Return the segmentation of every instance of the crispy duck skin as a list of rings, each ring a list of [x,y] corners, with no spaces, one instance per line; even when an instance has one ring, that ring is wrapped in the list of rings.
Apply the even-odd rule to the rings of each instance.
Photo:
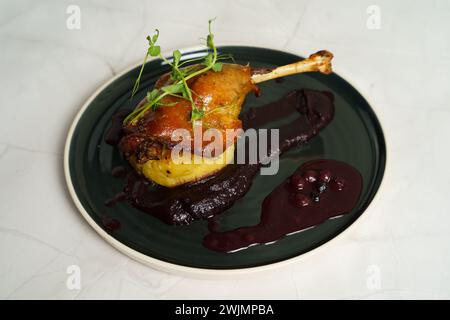
[[[241,122],[238,118],[244,99],[248,93],[257,89],[251,78],[252,72],[251,67],[234,64],[224,64],[220,72],[209,71],[189,80],[188,84],[193,94],[194,102],[198,109],[203,110],[205,114],[202,119],[202,132],[210,128],[218,129],[222,135],[224,150],[235,142],[235,137],[226,136],[226,129],[236,130],[242,128]],[[202,150],[195,150],[193,140],[194,140],[193,125],[191,121],[191,105],[189,101],[177,97],[167,96],[162,99],[162,105],[155,110],[148,112],[134,124],[130,123],[124,126],[125,135],[119,143],[119,147],[127,157],[135,155],[137,163],[144,163],[149,160],[160,159],[164,147],[170,149],[180,141],[172,141],[172,133],[178,129],[185,129],[190,132],[191,142],[189,146],[194,153],[201,153]],[[169,75],[164,75],[157,82],[155,87],[159,88],[169,83]],[[206,147],[211,141],[204,141],[202,148]],[[145,103],[144,99],[141,103]]]
[[[258,92],[256,84],[265,81],[298,73],[311,72],[320,72],[326,74],[332,73],[331,62],[333,56],[330,52],[323,50],[313,54],[301,61],[272,69],[252,69],[248,66],[233,64],[224,64],[220,72],[209,71],[189,80],[188,85],[193,93],[194,102],[199,110],[203,110],[205,114],[202,119],[202,128],[203,132],[211,127],[221,131],[223,144],[223,151],[235,142],[236,136],[226,136],[226,129],[242,129],[242,123],[238,118],[243,103],[247,94],[253,91]],[[135,156],[136,162],[142,164],[150,160],[161,159],[164,149],[170,149],[181,141],[172,141],[172,135],[176,129],[185,129],[190,133],[191,141],[185,147],[190,149],[192,153],[200,154],[211,141],[204,141],[200,151],[194,148],[194,142],[193,125],[191,121],[191,105],[189,101],[178,97],[166,96],[161,101],[163,105],[152,111],[148,112],[135,123],[130,123],[124,126],[124,136],[119,143],[119,147],[126,157]],[[170,83],[169,77],[167,73],[157,81],[155,87],[159,88]],[[145,98],[138,106],[145,103]]]

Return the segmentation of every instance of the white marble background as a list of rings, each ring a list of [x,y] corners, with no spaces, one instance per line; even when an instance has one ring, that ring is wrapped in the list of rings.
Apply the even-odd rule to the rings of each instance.
[[[145,299],[196,298],[230,299],[235,298],[284,298],[295,299],[318,298],[450,298],[450,174],[449,170],[450,112],[450,1],[387,1],[383,0],[343,1],[61,1],[2,1],[0,5],[0,277],[0,298],[88,299],[135,298]],[[304,54],[323,48],[335,52],[335,69],[368,97],[385,127],[389,148],[389,168],[380,199],[362,218],[360,222],[318,253],[314,253],[283,269],[241,278],[205,280],[176,276],[153,270],[129,259],[104,242],[79,215],[66,191],[62,167],[63,146],[68,127],[80,106],[97,87],[128,66],[141,61],[146,45],[145,36],[157,26],[161,31],[161,45],[167,50],[195,45],[205,32],[206,20],[218,16],[214,27],[217,42],[274,47]],[[67,266],[80,265],[82,278],[82,290],[69,290],[66,286]],[[68,4],[78,5],[81,10],[81,30],[69,30],[66,26]],[[368,5],[378,5],[381,11],[381,28],[373,31],[366,26]]]

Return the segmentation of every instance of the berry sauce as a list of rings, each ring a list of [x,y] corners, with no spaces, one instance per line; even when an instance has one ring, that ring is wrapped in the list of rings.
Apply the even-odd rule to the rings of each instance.
[[[304,164],[297,169],[292,176],[287,179],[263,199],[260,222],[254,226],[243,227],[223,232],[218,231],[217,224],[203,240],[203,245],[209,249],[221,252],[230,252],[245,248],[253,245],[273,242],[289,234],[295,233],[315,226],[322,223],[331,218],[343,215],[351,211],[357,203],[361,193],[362,185],[362,178],[360,173],[353,167],[345,163],[334,160],[314,160]],[[299,188],[299,181],[302,181],[302,188]]]

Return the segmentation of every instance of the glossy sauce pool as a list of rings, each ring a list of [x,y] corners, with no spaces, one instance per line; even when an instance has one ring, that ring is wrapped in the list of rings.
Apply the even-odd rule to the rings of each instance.
[[[219,226],[212,220],[210,224],[210,232],[203,240],[204,246],[212,250],[223,252],[231,252],[257,244],[269,243],[278,240],[283,237],[315,226],[322,223],[331,218],[337,217],[349,212],[354,208],[360,196],[362,188],[362,176],[354,167],[339,161],[321,159],[308,162],[299,167],[293,175],[287,179],[266,196],[262,203],[260,221],[257,225],[239,228],[223,232],[217,230]]]

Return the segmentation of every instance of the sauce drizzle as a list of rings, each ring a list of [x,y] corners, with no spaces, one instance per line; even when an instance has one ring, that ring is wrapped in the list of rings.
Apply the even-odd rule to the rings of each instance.
[[[362,178],[360,173],[350,165],[334,160],[313,160],[302,165],[291,177],[287,179],[271,192],[264,200],[262,205],[260,222],[254,226],[243,227],[223,232],[218,231],[217,221],[209,227],[210,231],[203,240],[203,245],[209,249],[221,252],[232,252],[257,244],[271,243],[288,235],[319,225],[327,220],[350,212],[356,205],[361,193],[362,185]]]

